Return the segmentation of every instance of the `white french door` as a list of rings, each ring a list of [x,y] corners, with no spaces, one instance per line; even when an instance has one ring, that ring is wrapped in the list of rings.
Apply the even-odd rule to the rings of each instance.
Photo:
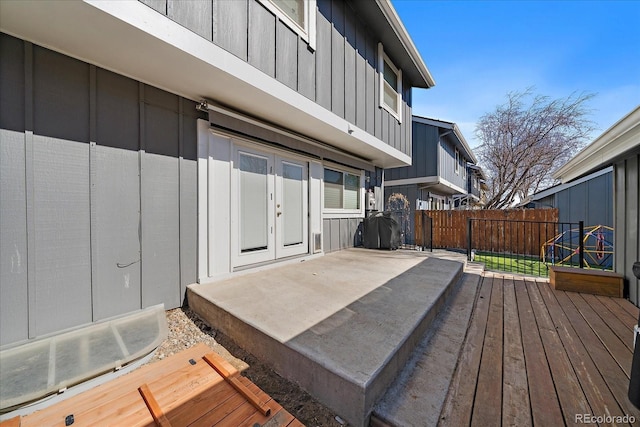
[[[308,168],[306,163],[276,156],[276,200],[275,225],[276,233],[275,237],[276,253],[276,258],[298,255],[308,252]]]
[[[305,161],[274,154],[243,146],[236,146],[233,157],[234,165],[232,173],[232,234],[231,238],[232,262],[234,267],[248,265],[301,254],[308,253],[308,167]]]
[[[274,206],[273,156],[271,156],[241,148],[236,151],[233,171],[235,187],[232,191],[232,207],[236,211],[232,213],[232,223],[235,221],[232,237],[234,261],[235,266],[244,265],[266,261],[275,258],[273,226]]]

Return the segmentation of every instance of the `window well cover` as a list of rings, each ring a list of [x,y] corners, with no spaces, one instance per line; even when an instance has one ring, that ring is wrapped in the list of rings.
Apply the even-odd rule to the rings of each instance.
[[[7,412],[27,403],[37,400],[63,389],[116,369],[153,351],[168,336],[164,305],[158,305],[133,314],[102,322],[68,332],[32,341],[22,345],[0,350],[0,413]]]

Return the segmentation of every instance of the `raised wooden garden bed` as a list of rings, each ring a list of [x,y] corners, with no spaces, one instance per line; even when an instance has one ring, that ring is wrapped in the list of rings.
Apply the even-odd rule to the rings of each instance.
[[[558,290],[575,292],[614,297],[623,297],[624,281],[622,275],[613,272],[597,270],[555,266],[551,266],[549,275],[550,281],[553,288]]]

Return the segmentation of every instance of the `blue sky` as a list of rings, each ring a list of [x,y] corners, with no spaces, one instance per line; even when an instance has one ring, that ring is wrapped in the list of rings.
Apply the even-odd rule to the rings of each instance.
[[[511,91],[522,91],[534,85],[537,93],[555,98],[565,97],[575,91],[597,93],[588,105],[594,112],[592,118],[597,127],[592,140],[640,104],[640,1],[463,1],[391,0],[436,82],[436,86],[428,90],[413,89],[413,114],[456,122],[471,146],[478,144],[474,135],[475,122],[483,115],[505,101],[505,94]]]

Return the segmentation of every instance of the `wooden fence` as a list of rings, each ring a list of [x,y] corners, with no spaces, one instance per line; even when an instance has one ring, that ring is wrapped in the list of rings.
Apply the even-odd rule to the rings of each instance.
[[[423,224],[428,225],[428,219],[423,217],[431,218],[432,224],[432,248],[467,249],[468,243],[468,219],[472,218],[478,221],[472,221],[472,248],[481,251],[500,252],[539,255],[542,244],[557,234],[558,209],[518,209],[516,210],[436,210],[415,212],[415,236],[417,245],[423,245]]]

